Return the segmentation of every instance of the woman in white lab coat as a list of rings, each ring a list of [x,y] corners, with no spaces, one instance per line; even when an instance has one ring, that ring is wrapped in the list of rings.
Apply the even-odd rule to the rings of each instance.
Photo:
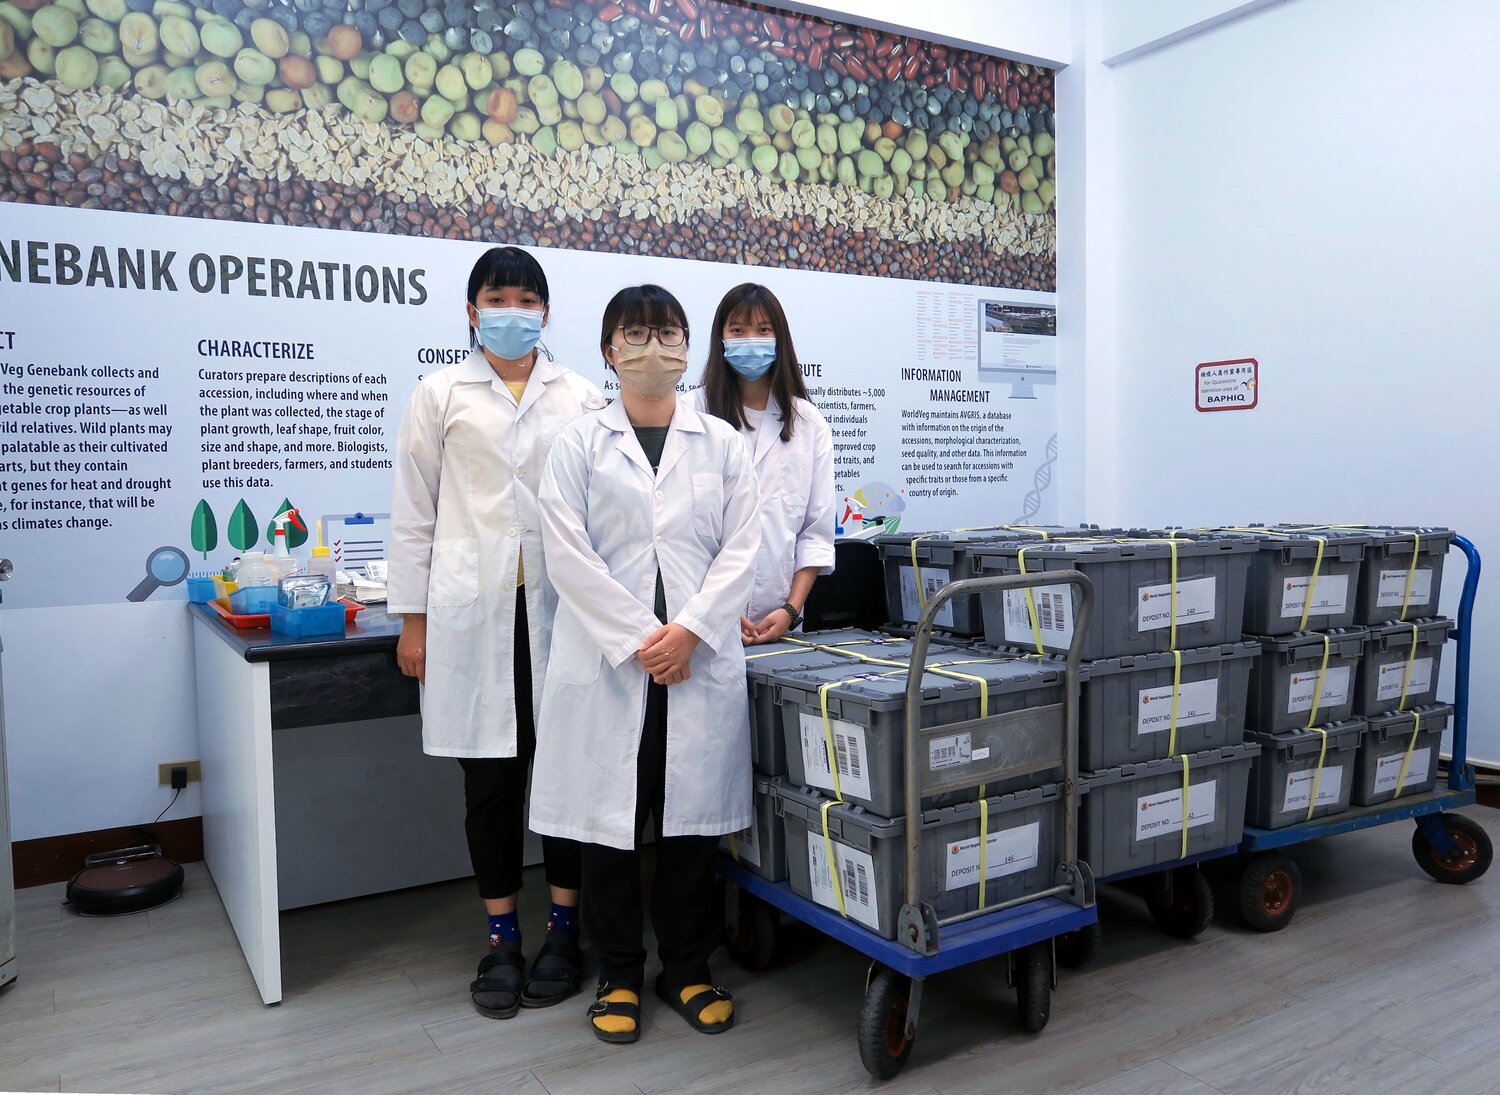
[[[833,570],[835,513],[832,437],[830,427],[815,406],[810,402],[782,305],[766,286],[746,282],[729,291],[717,308],[702,386],[690,395],[694,408],[724,420],[742,432],[755,467],[760,495],[761,542],[755,581],[742,626],[743,641],[748,645],[774,641],[800,625],[804,606],[817,576]]]
[[[676,400],[676,386],[686,367],[687,325],[681,304],[663,288],[648,285],[622,290],[606,306],[600,349],[620,378],[621,398],[602,413],[571,423],[553,447],[539,497],[549,572],[559,596],[549,673],[543,693],[531,813],[533,830],[583,842],[584,921],[600,960],[600,981],[588,1018],[596,1036],[611,1043],[638,1039],[644,964],[639,838],[648,816],[655,815],[660,832],[651,912],[663,966],[656,993],[700,1032],[718,1033],[733,1024],[730,996],[711,984],[708,960],[720,937],[713,862],[720,836],[744,828],[751,820],[750,747],[740,618],[749,595],[759,537],[754,477],[745,447],[731,427]]]
[[[465,361],[424,376],[413,395],[399,433],[395,463],[387,611],[404,617],[396,655],[402,671],[421,680],[424,752],[458,759],[464,770],[467,843],[488,922],[489,948],[469,989],[474,1007],[489,1018],[510,1019],[524,1006],[548,1006],[576,993],[581,979],[576,912],[581,875],[580,848],[570,841],[543,840],[552,904],[546,939],[527,977],[517,913],[525,832],[524,803],[535,740],[535,705],[545,676],[556,596],[548,579],[536,495],[550,448],[564,425],[605,404],[598,387],[537,351],[550,312],[546,276],[534,258],[515,247],[492,248],[479,259],[469,277],[467,312],[474,349]]]

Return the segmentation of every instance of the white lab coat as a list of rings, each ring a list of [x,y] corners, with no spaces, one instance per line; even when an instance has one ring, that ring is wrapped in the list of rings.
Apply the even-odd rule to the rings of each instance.
[[[600,389],[579,375],[539,356],[519,404],[477,349],[464,361],[425,376],[411,398],[397,442],[390,536],[387,611],[427,614],[426,670],[422,698],[424,751],[430,755],[475,758],[517,756],[513,670],[517,564],[522,550],[535,706],[546,671],[556,594],[549,582],[538,515],[537,491],[553,441],[568,423],[605,405]]]
[[[812,403],[798,398],[794,410],[797,417],[791,440],[784,443],[780,437],[782,419],[774,398],[769,402],[760,428],[741,430],[755,469],[760,496],[761,540],[754,583],[745,614],[757,624],[769,613],[785,604],[796,570],[817,566],[821,575],[833,572],[835,511],[832,434],[828,423]],[[703,388],[688,393],[693,408],[707,414]]]
[[[541,519],[550,577],[559,594],[550,669],[543,691],[531,797],[531,828],[538,833],[626,849],[635,847],[637,764],[649,677],[635,656],[642,643],[661,626],[653,611],[655,579],[660,568],[669,618],[703,639],[690,660],[691,679],[669,688],[663,836],[716,835],[739,831],[751,822],[751,763],[744,657],[738,621],[751,584],[758,541],[756,487],[745,447],[730,426],[678,402],[655,477],[620,401],[569,426],[554,444],[540,493]]]

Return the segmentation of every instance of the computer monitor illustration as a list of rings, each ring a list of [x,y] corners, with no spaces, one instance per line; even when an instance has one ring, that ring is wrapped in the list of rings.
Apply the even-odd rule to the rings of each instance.
[[[981,299],[977,301],[978,347],[978,377],[982,382],[1011,383],[1011,399],[1033,399],[1035,384],[1056,384],[1056,307],[995,299]]]

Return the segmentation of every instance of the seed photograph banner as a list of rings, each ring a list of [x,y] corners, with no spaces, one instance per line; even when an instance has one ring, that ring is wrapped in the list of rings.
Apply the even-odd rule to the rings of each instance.
[[[808,387],[835,430],[841,527],[851,533],[877,519],[914,528],[1050,518],[1055,426],[1056,149],[1052,70],[883,31],[741,3],[658,0],[496,3],[491,0],[0,0],[0,532],[33,579],[15,591],[15,604],[75,604],[182,595],[181,580],[267,542],[269,520],[291,503],[337,547],[370,531],[345,519],[389,509],[391,455],[401,412],[417,377],[468,352],[462,310],[467,269],[488,244],[531,248],[552,280],[553,316],[543,340],[558,360],[611,389],[597,350],[599,314],[615,288],[654,279],[682,297],[694,326],[690,382],[698,376],[718,296],[742,280],[766,282],[786,304]]]

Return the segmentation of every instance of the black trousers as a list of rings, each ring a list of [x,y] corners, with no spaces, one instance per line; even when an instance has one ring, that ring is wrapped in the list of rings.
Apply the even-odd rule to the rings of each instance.
[[[584,900],[581,907],[586,930],[600,958],[600,981],[641,991],[647,954],[644,947],[640,836],[648,817],[654,814],[659,835],[663,808],[666,760],[668,688],[648,681],[646,710],[638,755],[636,849],[627,851],[592,843],[583,845]],[[657,864],[651,899],[651,912],[666,984],[673,989],[710,981],[708,960],[719,940],[720,923],[716,903],[715,859],[718,836],[680,836],[657,839]]]
[[[529,633],[524,588],[518,588],[513,664],[517,751],[514,758],[459,758],[463,769],[466,806],[465,828],[470,855],[481,898],[489,900],[508,897],[520,891],[524,852],[526,791],[535,747],[535,730]],[[549,885],[566,889],[579,889],[581,881],[580,845],[575,841],[543,836],[545,871]]]

